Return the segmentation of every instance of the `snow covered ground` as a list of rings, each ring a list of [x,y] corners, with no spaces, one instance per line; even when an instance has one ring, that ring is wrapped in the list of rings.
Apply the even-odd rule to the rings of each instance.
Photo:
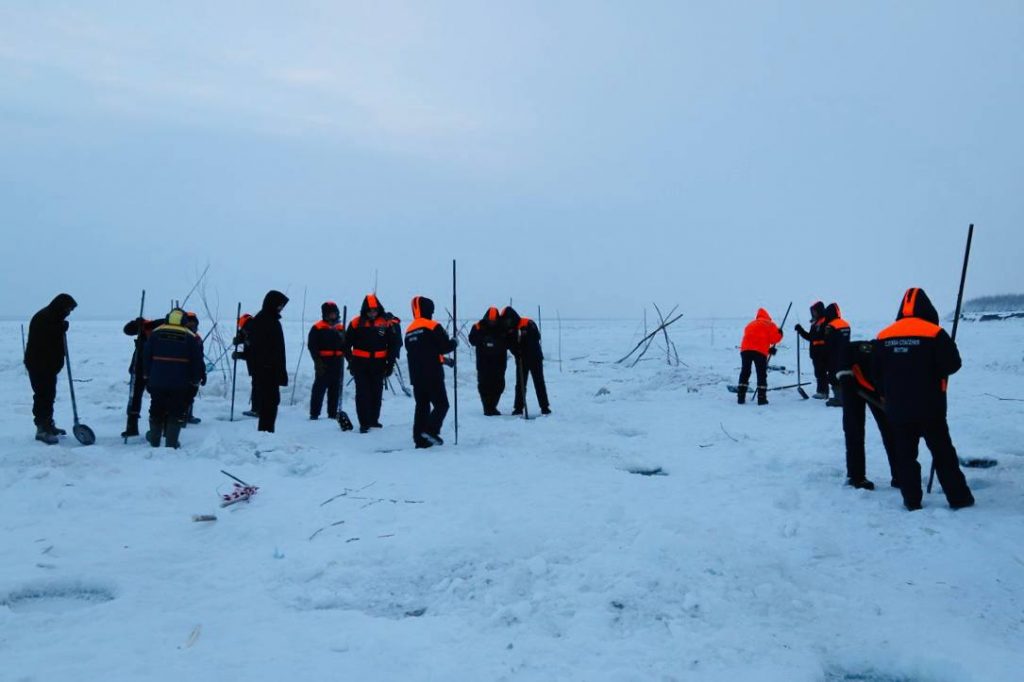
[[[18,323],[0,325],[0,516],[0,680],[564,680],[995,681],[1024,679],[1024,403],[994,398],[1024,398],[1024,322],[965,324],[959,330],[966,368],[951,381],[951,431],[962,456],[996,456],[999,467],[966,471],[979,505],[951,513],[940,493],[926,496],[924,511],[907,514],[889,480],[877,431],[868,423],[868,475],[880,485],[875,493],[845,488],[840,412],[792,392],[773,392],[770,407],[737,406],[725,386],[736,381],[741,321],[683,320],[671,329],[685,366],[668,368],[662,349],[634,368],[614,364],[638,339],[635,322],[565,322],[562,371],[558,370],[554,322],[546,322],[547,375],[555,415],[531,421],[481,416],[471,356],[463,349],[460,379],[460,444],[424,451],[411,449],[412,399],[386,394],[380,433],[341,433],[333,422],[307,420],[310,362],[305,358],[295,407],[284,405],[275,435],[258,434],[251,418],[230,423],[222,379],[213,377],[195,411],[205,421],[182,432],[182,450],[152,449],[139,438],[121,444],[130,346],[118,322],[72,322],[71,341],[81,418],[99,434],[96,446],[82,447],[70,436],[52,448],[32,441],[29,385],[21,367]],[[262,487],[251,503],[219,509],[217,493],[231,487],[221,468]],[[62,375],[57,408],[57,423],[71,430],[71,409]],[[776,362],[795,368],[794,349],[785,343]],[[298,324],[285,329],[294,364]],[[193,514],[217,514],[216,523],[192,522]],[[510,412],[511,387],[500,407]],[[771,374],[775,385],[795,377]],[[354,413],[350,386],[344,408]]]

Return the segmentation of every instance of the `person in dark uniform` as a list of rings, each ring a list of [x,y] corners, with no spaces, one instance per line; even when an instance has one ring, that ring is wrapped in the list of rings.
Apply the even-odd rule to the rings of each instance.
[[[241,350],[232,351],[232,360],[241,359],[245,361],[247,373],[250,377],[250,409],[243,412],[244,416],[259,418],[258,397],[252,381],[253,371],[252,361],[248,354],[249,345],[248,324],[254,316],[248,313],[242,313],[237,323],[237,332],[231,343],[236,347],[241,346]]]
[[[200,380],[198,385],[194,385],[190,387],[190,393],[188,405],[183,423],[193,425],[201,423],[201,419],[194,416],[194,403],[197,396],[200,386],[205,386],[207,382],[207,372],[205,362],[205,357],[204,342],[202,337],[199,333],[199,320],[198,315],[194,312],[186,312],[184,325],[199,339],[200,349],[203,354],[203,366]]]
[[[475,348],[478,390],[482,404],[484,416],[499,416],[498,404],[505,389],[505,378],[509,345],[509,336],[500,319],[498,309],[491,306],[480,321],[471,328],[468,338],[470,344]]]
[[[325,393],[327,397],[327,416],[331,419],[337,419],[339,391],[344,361],[344,329],[339,322],[340,314],[337,304],[331,300],[321,305],[322,318],[311,327],[308,335],[307,346],[313,361],[315,374],[310,403],[310,419],[318,419],[322,409]]]
[[[826,307],[825,314],[826,323],[823,329],[824,353],[828,382],[833,391],[833,398],[826,401],[826,405],[832,407],[842,407],[843,396],[837,374],[841,369],[850,339],[851,332],[849,323],[843,319],[838,304],[833,302]]]
[[[349,370],[355,381],[355,400],[360,433],[368,433],[370,428],[381,428],[380,416],[385,378],[393,368],[398,356],[401,341],[396,329],[393,316],[389,317],[375,294],[368,294],[362,302],[360,314],[351,320],[345,333],[346,356],[349,361]]]
[[[872,341],[851,341],[847,346],[840,370],[837,374],[841,387],[846,458],[847,485],[860,489],[874,490],[875,486],[866,476],[865,432],[866,410],[870,410],[880,434],[889,464],[892,487],[898,487],[897,478],[896,452],[891,429],[882,404],[881,395],[870,380],[875,373],[874,367],[875,345]]]
[[[925,292],[919,288],[911,288],[905,293],[895,322],[880,333],[876,340],[875,384],[884,396],[885,411],[891,425],[899,485],[907,510],[916,510],[922,507],[921,469],[918,460],[918,448],[922,437],[931,452],[935,470],[950,507],[956,509],[972,506],[975,501],[960,467],[956,450],[948,432],[946,390],[949,376],[960,370],[962,362],[956,344],[939,324],[938,314]]]
[[[773,321],[769,314],[764,308],[759,308],[754,319],[746,325],[740,346],[741,366],[737,389],[737,404],[745,404],[752,365],[756,372],[757,386],[757,405],[767,405],[767,363],[769,356],[775,354],[775,346],[783,339],[783,332]]]
[[[78,305],[69,294],[60,293],[47,306],[37,312],[31,319],[24,357],[24,365],[28,373],[33,393],[33,415],[36,428],[35,439],[47,444],[56,444],[59,436],[66,435],[66,431],[56,427],[53,418],[53,408],[56,396],[57,377],[65,364],[65,334],[68,328],[67,318]]]
[[[505,327],[509,350],[516,359],[516,388],[513,415],[522,415],[525,408],[525,394],[527,377],[532,376],[536,395],[542,414],[549,415],[551,412],[543,370],[543,356],[540,331],[535,322],[528,318],[521,317],[510,305],[501,312],[501,319]]]
[[[288,302],[289,298],[277,290],[271,290],[265,296],[261,310],[245,325],[249,346],[245,354],[252,374],[253,390],[259,406],[258,431],[275,432],[276,420],[280,398],[280,388],[288,385],[288,375],[286,365],[286,353],[283,332],[280,321],[281,313]]]
[[[829,395],[829,387],[827,373],[827,363],[825,351],[824,329],[827,322],[825,318],[825,304],[821,301],[817,301],[810,306],[810,331],[806,330],[798,322],[793,329],[809,344],[809,353],[816,381],[816,392],[812,395],[816,399],[828,400]]]
[[[413,438],[416,448],[426,448],[444,443],[440,433],[449,405],[445,384],[443,366],[453,361],[443,357],[457,348],[457,340],[450,339],[443,326],[432,319],[435,304],[429,298],[417,296],[412,301],[413,320],[405,332],[405,343],[409,372],[415,400],[415,409],[413,429]]]
[[[138,318],[125,324],[123,330],[124,334],[134,338],[134,348],[129,371],[132,378],[132,392],[128,409],[126,428],[121,434],[122,439],[140,435],[139,428],[139,420],[141,416],[142,400],[146,388],[145,384],[143,354],[145,343],[156,328],[165,323],[167,319],[149,320],[142,318]]]
[[[153,330],[144,347],[144,374],[146,386],[151,398],[150,407],[149,430],[145,436],[152,447],[158,447],[164,437],[166,447],[179,448],[179,437],[193,389],[198,385],[205,369],[201,345],[197,336],[185,326],[185,313],[179,309],[174,309],[167,315],[166,322]]]

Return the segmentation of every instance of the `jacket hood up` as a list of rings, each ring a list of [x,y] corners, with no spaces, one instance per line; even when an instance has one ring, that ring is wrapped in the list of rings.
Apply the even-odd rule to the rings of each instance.
[[[278,314],[278,309],[284,306],[288,303],[289,299],[286,295],[276,290],[271,290],[265,296],[262,307],[262,311],[269,313]]]
[[[429,298],[420,296],[416,296],[412,300],[411,304],[413,317],[416,318],[432,319],[435,308],[434,302]]]
[[[911,288],[906,291],[901,302],[897,316],[897,320],[907,317],[912,317],[922,319],[934,324],[939,324],[939,317],[937,312],[929,298],[923,289],[917,288]]]
[[[66,293],[60,293],[48,304],[47,308],[54,314],[61,319],[65,318],[73,309],[77,307],[77,303],[72,296]]]
[[[510,306],[503,309],[500,315],[501,319],[514,328],[518,325],[521,319],[520,315]]]
[[[378,316],[383,316],[384,312],[384,308],[375,294],[366,294],[363,300],[360,313],[362,317],[366,317],[368,313],[371,309],[376,309]]]
[[[825,304],[821,301],[815,301],[810,307],[810,316],[812,321],[817,321],[825,315]]]

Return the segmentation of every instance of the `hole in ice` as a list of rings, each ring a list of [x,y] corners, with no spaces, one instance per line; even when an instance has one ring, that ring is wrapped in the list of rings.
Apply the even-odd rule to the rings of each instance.
[[[661,467],[633,467],[626,470],[630,473],[645,476],[668,476],[668,473],[664,471]]]
[[[24,588],[9,593],[0,601],[0,605],[9,607],[13,611],[22,613],[31,612],[57,613],[69,610],[88,607],[111,601],[115,598],[112,592],[106,588],[76,583],[48,584]]]

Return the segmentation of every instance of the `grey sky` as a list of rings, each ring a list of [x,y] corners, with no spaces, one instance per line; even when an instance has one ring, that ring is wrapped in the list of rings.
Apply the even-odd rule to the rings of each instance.
[[[527,311],[539,304],[564,316],[634,316],[650,300],[679,304],[690,315],[746,315],[765,304],[775,313],[792,298],[801,319],[812,299],[838,300],[851,319],[891,315],[907,285],[925,286],[943,314],[953,306],[967,223],[978,224],[968,295],[1022,290],[1024,141],[1024,6],[1019,2],[288,2],[48,2],[0,2],[0,219],[6,256],[0,279],[0,316],[26,316],[64,289],[79,298],[81,314],[132,316],[142,286],[160,303],[183,295],[206,262],[226,313],[240,297],[251,310],[269,287],[286,289],[297,304],[308,284],[312,308],[325,296],[356,306],[379,270],[381,298],[404,318],[413,293],[448,299],[451,257],[460,259],[460,309],[469,317],[513,297]]]

